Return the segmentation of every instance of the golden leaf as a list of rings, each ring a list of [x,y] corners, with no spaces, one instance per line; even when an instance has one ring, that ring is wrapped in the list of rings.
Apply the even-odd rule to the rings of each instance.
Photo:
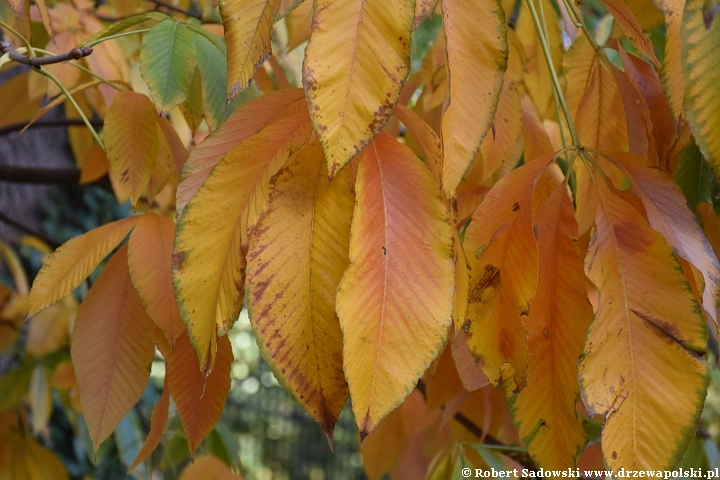
[[[412,2],[390,2],[383,0],[315,0],[312,34],[306,50],[303,71],[303,79],[313,124],[323,146],[331,178],[357,154],[361,152],[381,130],[397,105],[402,88],[410,69],[410,47],[414,13]]]
[[[343,372],[342,351],[342,335],[335,311],[335,295],[339,281],[349,261],[348,254],[351,218],[354,202],[352,171],[342,170],[329,185],[322,148],[316,138],[289,159],[287,164],[274,179],[268,208],[249,238],[246,292],[249,316],[261,351],[276,377],[297,402],[309,413],[325,432],[331,445],[333,429],[348,397],[348,391]]]

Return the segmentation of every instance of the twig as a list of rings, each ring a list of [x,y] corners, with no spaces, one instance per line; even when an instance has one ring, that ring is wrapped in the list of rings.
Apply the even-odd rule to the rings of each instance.
[[[93,12],[93,16],[97,18],[102,21],[111,22],[116,22],[124,20],[132,17],[137,15],[141,15],[153,12],[157,10],[157,7],[149,10],[128,15],[118,16],[107,16],[99,14]]]
[[[161,7],[167,8],[169,10],[177,12],[185,15],[191,17],[201,20],[203,19],[201,15],[181,8],[161,0],[147,0]]]
[[[4,223],[24,232],[31,235],[36,237],[41,240],[49,246],[54,249],[58,248],[62,244],[33,229],[6,216],[0,211],[0,222]]]
[[[39,120],[29,125],[25,122],[19,122],[0,127],[0,136],[6,135],[10,133],[21,131],[26,127],[29,129],[53,127],[66,127],[85,126],[85,122],[81,119],[77,118],[66,118],[68,119],[48,120]],[[99,127],[103,127],[103,120],[97,119],[91,119],[90,122],[93,126]]]
[[[4,54],[7,53],[10,59],[16,62],[34,67],[52,64],[62,63],[71,60],[79,60],[91,54],[94,50],[89,47],[74,48],[67,52],[61,54],[43,57],[31,57],[15,52],[10,42],[2,41],[0,44],[0,53]]]

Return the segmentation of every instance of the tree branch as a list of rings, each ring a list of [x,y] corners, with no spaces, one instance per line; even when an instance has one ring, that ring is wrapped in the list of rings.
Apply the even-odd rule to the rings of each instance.
[[[479,439],[484,438],[483,444],[498,446],[508,446],[490,434],[484,434],[483,429],[466,416],[460,412],[456,412],[452,418],[459,423],[471,433]],[[527,453],[521,452],[515,452],[507,451],[505,454],[524,466],[532,470],[537,469]],[[422,395],[424,400],[427,402],[427,396],[425,383],[421,378],[417,383],[416,388]]]
[[[176,6],[161,0],[147,0],[161,7],[167,8],[169,10],[177,12],[185,15],[191,17],[202,20],[202,16],[199,14],[191,12],[192,11],[185,10]]]
[[[10,59],[16,62],[34,67],[52,64],[62,63],[71,60],[79,60],[91,54],[94,50],[89,47],[74,48],[67,52],[61,54],[43,57],[39,57],[31,58],[25,55],[17,53],[12,47],[11,43],[3,40],[0,44],[0,54],[8,53]]]
[[[54,240],[41,233],[36,231],[30,227],[29,227],[6,216],[4,213],[0,212],[0,222],[4,223],[19,230],[36,237],[44,242],[54,250],[58,248],[61,244]]]
[[[33,168],[5,165],[0,165],[0,182],[35,184],[51,184],[55,185],[62,184],[78,184],[81,172],[79,169],[73,168],[56,169],[50,168]]]
[[[85,126],[84,120],[77,118],[70,118],[68,119],[46,120],[39,120],[29,125],[25,122],[19,122],[0,127],[0,136],[6,135],[10,133],[21,131],[26,127],[29,129],[51,127],[64,127]],[[103,120],[99,119],[89,121],[94,126],[99,127],[103,127]]]

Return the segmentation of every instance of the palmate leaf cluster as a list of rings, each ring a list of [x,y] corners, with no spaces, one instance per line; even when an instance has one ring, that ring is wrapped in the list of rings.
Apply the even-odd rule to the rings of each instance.
[[[154,356],[165,359],[164,389],[152,414],[148,435],[129,470],[151,457],[160,443],[171,411],[177,410],[191,457],[219,421],[229,391],[233,354],[227,334],[245,306],[257,344],[278,382],[324,431],[332,448],[334,426],[349,399],[359,432],[367,475],[375,479],[392,470],[392,478],[456,478],[461,467],[570,469],[581,463],[617,470],[664,470],[680,464],[695,435],[709,384],[708,341],[716,341],[720,295],[720,222],[714,208],[720,164],[718,69],[713,56],[720,43],[714,11],[699,0],[603,0],[582,6],[570,0],[363,0],[241,0],[161,2],[7,1],[0,4],[0,23],[10,40],[0,64],[27,63],[34,68],[0,87],[0,95],[20,99],[0,120],[33,124],[52,107],[62,105],[68,117],[88,126],[68,131],[82,185],[106,178],[118,200],[131,203],[134,213],[73,238],[48,255],[31,288],[3,243],[4,254],[15,275],[14,287],[0,298],[10,328],[1,343],[11,345],[25,316],[37,335],[51,337],[28,348],[32,359],[19,368],[38,369],[22,384],[2,406],[15,407],[29,389],[31,419],[8,409],[0,448],[24,448],[48,459],[16,468],[44,468],[56,460],[22,429],[28,422],[36,434],[47,424],[49,384],[62,393],[69,408],[82,415],[95,452],[144,393]],[[221,462],[203,456],[184,475],[234,474]],[[65,342],[70,328],[71,361],[40,361]],[[73,294],[101,263],[104,268],[78,304]],[[78,47],[92,47],[70,61],[51,60]],[[587,434],[601,425],[600,439]]]

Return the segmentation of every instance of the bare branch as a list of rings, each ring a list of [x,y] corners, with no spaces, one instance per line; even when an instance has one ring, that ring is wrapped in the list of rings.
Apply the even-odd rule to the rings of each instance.
[[[0,136],[6,135],[10,133],[22,131],[26,127],[29,129],[51,127],[84,127],[85,123],[82,119],[74,118],[68,118],[70,119],[46,120],[39,120],[29,125],[25,122],[22,122],[10,124],[0,127]],[[103,126],[103,120],[94,119],[89,122],[94,126],[99,127]]]
[[[177,12],[185,15],[191,17],[202,20],[202,16],[199,14],[183,9],[171,4],[161,0],[147,0],[161,7],[167,8],[169,10]]]
[[[91,54],[93,49],[89,47],[74,48],[67,52],[61,54],[43,57],[30,58],[25,55],[17,53],[12,47],[10,43],[6,41],[2,41],[0,44],[0,54],[8,53],[11,60],[23,64],[35,67],[52,64],[62,63],[71,60],[79,60]]]

